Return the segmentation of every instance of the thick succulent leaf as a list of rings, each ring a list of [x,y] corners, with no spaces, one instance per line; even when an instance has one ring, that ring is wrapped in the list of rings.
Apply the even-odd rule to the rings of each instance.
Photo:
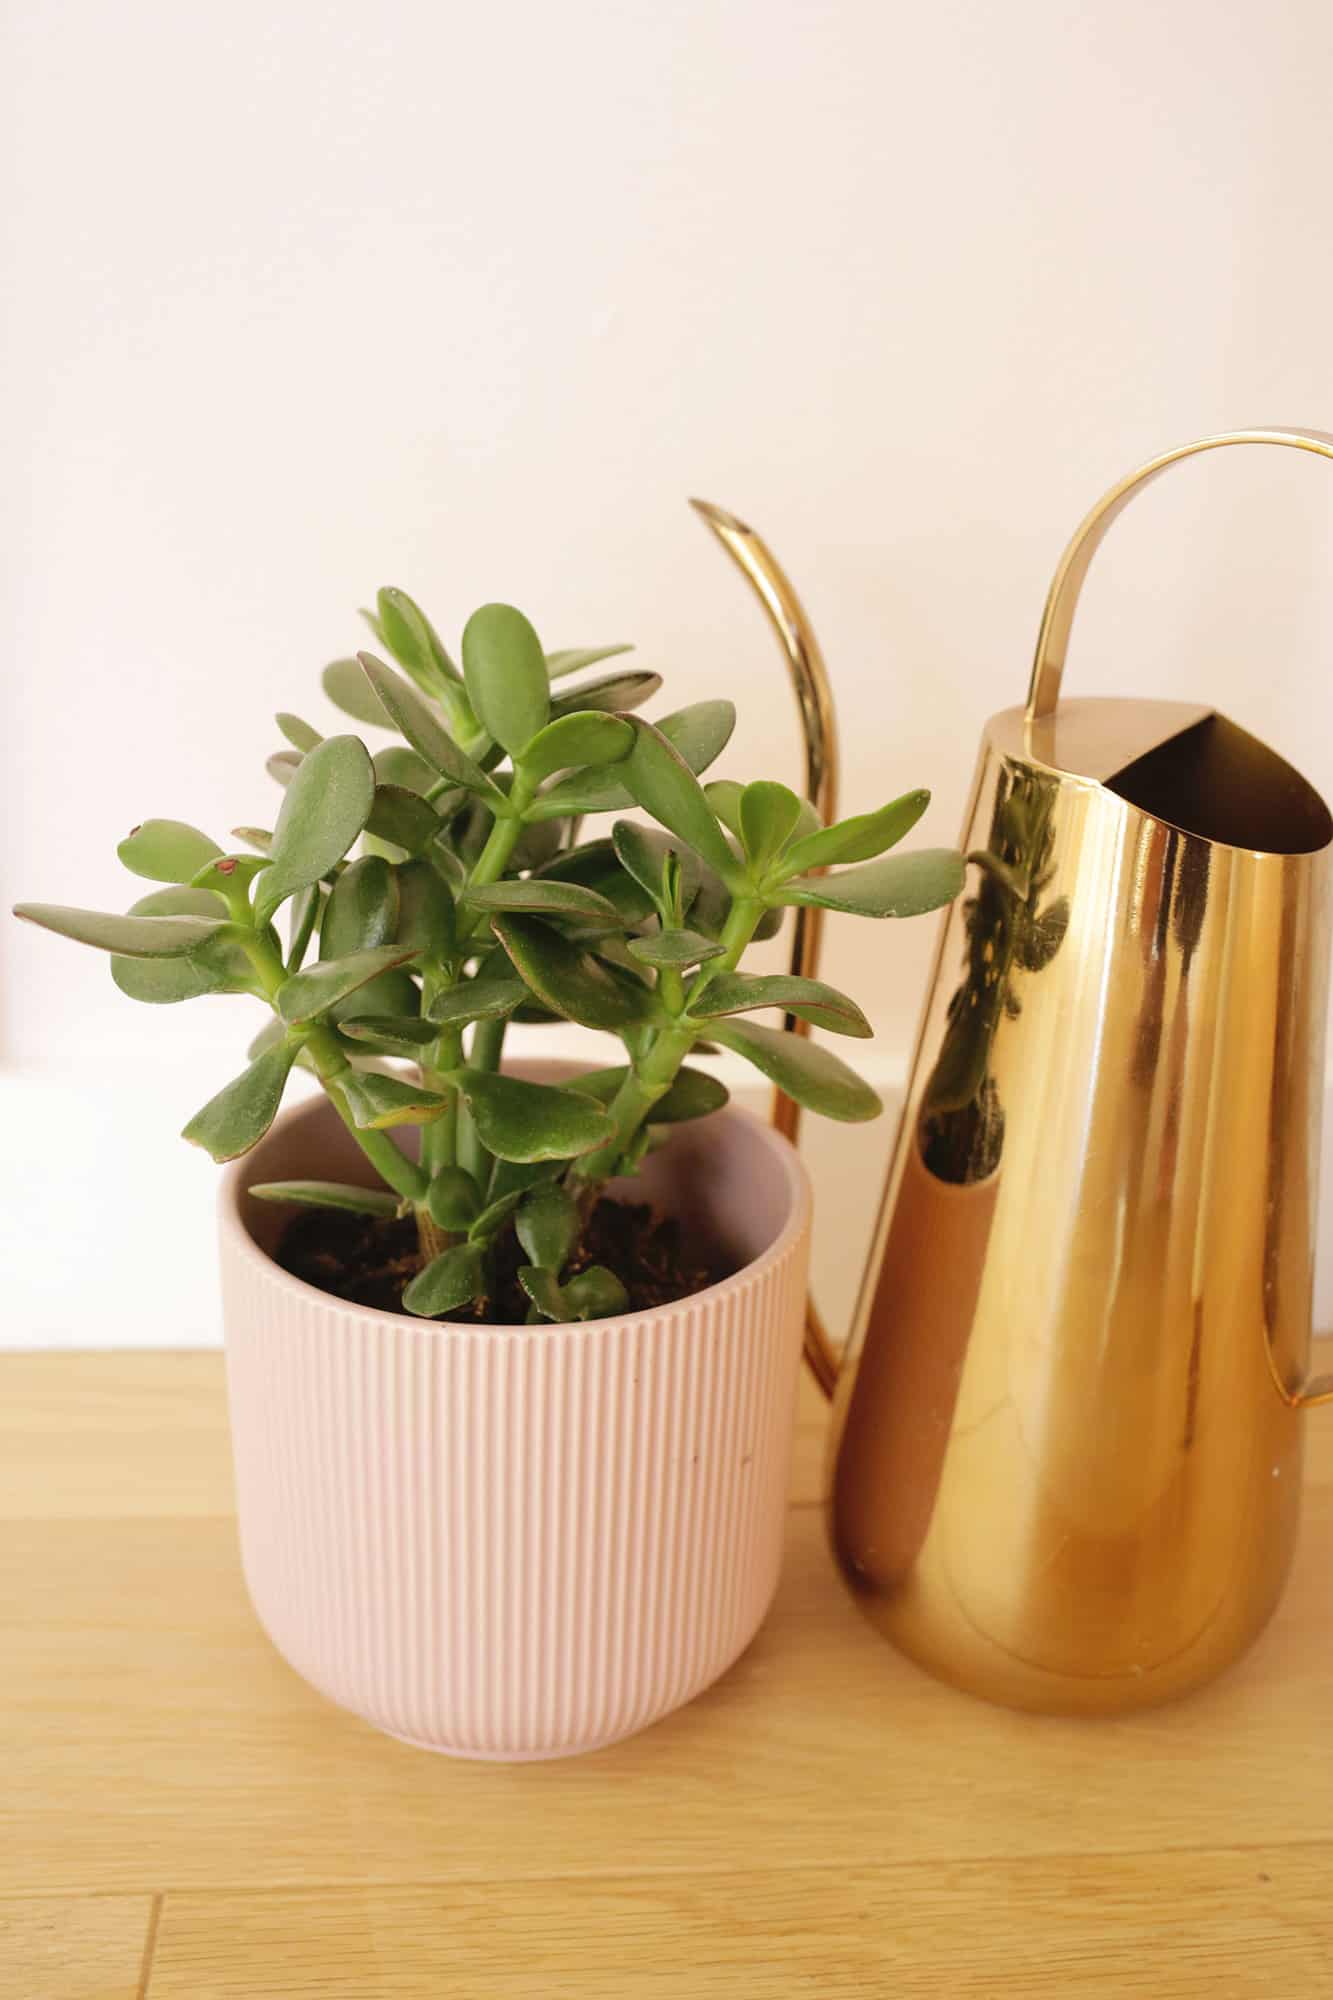
[[[700,784],[677,749],[660,732],[637,717],[633,721],[636,740],[629,757],[617,768],[636,803],[696,852],[726,882],[737,876],[736,860]]]
[[[323,670],[322,685],[330,700],[346,714],[361,723],[387,729],[394,725],[367,679],[358,658],[345,658],[333,661]]]
[[[437,1038],[438,1030],[431,1024],[413,1015],[365,1015],[358,1013],[353,1015],[339,1014],[338,1027],[341,1034],[378,1052],[419,1059],[421,1047]]]
[[[733,703],[719,699],[694,704],[658,722],[656,728],[679,752],[695,774],[707,769],[728,743],[735,727],[736,711]],[[602,811],[628,811],[635,803],[623,780],[622,765],[590,770],[563,780],[542,794],[527,810],[528,819],[542,819]]]
[[[332,1020],[340,1026],[345,1018],[360,1018],[375,1016],[415,1017],[420,1011],[420,994],[409,970],[400,967],[376,976],[365,985],[334,1005],[330,1011]]]
[[[392,744],[376,752],[372,760],[378,784],[390,785],[424,796],[439,783],[436,772],[418,752],[405,744]]]
[[[953,850],[931,849],[876,860],[829,875],[799,877],[771,893],[774,903],[822,907],[875,918],[908,917],[923,914],[951,902],[964,885],[964,858]]]
[[[684,1122],[707,1115],[725,1106],[729,1099],[727,1088],[715,1077],[701,1070],[686,1066],[680,1069],[668,1090],[648,1111],[647,1122],[657,1124]],[[578,1088],[609,1105],[629,1073],[624,1065],[580,1075],[577,1079]]]
[[[473,1177],[462,1168],[452,1164],[441,1167],[432,1178],[427,1195],[427,1207],[431,1218],[439,1228],[451,1233],[465,1234],[480,1213],[483,1205],[480,1192]]]
[[[478,885],[468,890],[464,900],[470,907],[490,912],[527,912],[551,916],[577,918],[619,926],[620,919],[614,905],[595,891],[575,882],[553,879],[534,878],[525,880],[504,880],[488,885]]]
[[[396,944],[355,951],[344,957],[322,961],[289,977],[278,990],[275,1003],[282,1018],[291,1024],[313,1020],[384,972],[404,963],[413,953]]]
[[[647,937],[631,939],[627,944],[628,953],[641,963],[657,968],[681,969],[698,965],[723,954],[725,946],[690,929],[670,929]]]
[[[428,1002],[426,1012],[430,1021],[439,1026],[464,1026],[476,1021],[505,1019],[528,999],[527,988],[515,977],[481,974],[447,991],[438,993]]]
[[[276,752],[267,758],[265,766],[267,773],[285,789],[291,782],[303,759],[305,753],[292,750]]]
[[[930,792],[919,788],[873,812],[849,818],[798,839],[784,855],[784,872],[794,876],[818,867],[869,861],[897,844],[917,824],[930,802]]]
[[[663,677],[649,670],[630,670],[586,682],[565,692],[551,703],[551,715],[556,718],[565,717],[577,712],[594,710],[623,712],[639,707],[661,689]]]
[[[522,1190],[512,1189],[493,1199],[475,1220],[468,1231],[470,1239],[479,1243],[489,1242],[511,1215],[522,1198]]]
[[[563,852],[541,867],[541,879],[570,880],[583,883],[614,904],[623,926],[632,927],[652,915],[654,907],[652,898],[623,868],[610,839],[600,839]]]
[[[166,819],[150,819],[138,826],[118,845],[117,854],[122,863],[135,874],[148,879],[171,884],[187,884],[206,863],[222,853],[221,848],[205,834],[187,823]]]
[[[376,784],[372,807],[367,822],[367,832],[411,856],[423,852],[441,831],[441,822],[432,805],[412,789],[391,784]]]
[[[495,932],[528,988],[551,1010],[586,1027],[619,1031],[654,1019],[653,1001],[648,993],[616,978],[609,968],[587,950],[532,916],[498,915],[491,920]]]
[[[240,840],[266,854],[271,850],[273,835],[271,830],[248,826],[231,828],[232,837]]]
[[[857,1004],[838,990],[819,981],[786,974],[754,975],[735,972],[716,976],[690,1008],[691,1018],[704,1021],[778,1005],[786,1012],[833,1031],[859,1038],[869,1038],[874,1030]]]
[[[770,780],[759,780],[744,787],[740,802],[741,836],[747,859],[756,874],[761,874],[781,852],[795,829],[800,816],[801,800],[788,786]]]
[[[547,653],[545,657],[548,676],[552,681],[633,650],[633,645],[627,643],[600,647],[560,649]]]
[[[345,856],[367,823],[374,797],[374,776],[369,754],[360,740],[349,735],[329,738],[305,755],[287,790],[275,829],[271,851],[272,866],[256,885],[255,916],[260,925],[268,921],[286,896],[321,878]]]
[[[604,1107],[592,1098],[576,1091],[495,1073],[462,1069],[450,1077],[465,1099],[484,1147],[499,1159],[525,1162],[580,1157],[608,1141],[613,1136],[614,1126]]]
[[[289,906],[289,946],[285,964],[288,974],[299,970],[320,917],[322,906],[321,885],[315,882],[295,894]]]
[[[387,1191],[321,1180],[291,1180],[250,1185],[248,1193],[262,1201],[299,1207],[328,1209],[387,1218],[395,1216],[399,1207],[398,1197]]]
[[[114,984],[129,997],[145,1004],[173,1004],[212,994],[251,991],[255,978],[249,961],[238,940],[226,931],[210,937],[203,945],[183,957],[146,959],[112,955],[109,966]],[[219,898],[209,890],[176,885],[154,891],[132,905],[130,915],[166,915],[214,918],[226,916]]]
[[[509,868],[511,872],[539,871],[560,852],[564,840],[568,834],[568,823],[560,820],[549,820],[529,825],[525,824],[511,854]]]
[[[645,827],[629,821],[618,821],[613,829],[612,844],[621,865],[646,892],[659,912],[665,913],[668,897],[670,866],[674,856],[682,906],[687,909],[698,893],[702,872],[698,857],[679,839],[655,827]]]
[[[144,959],[178,958],[199,948],[227,926],[227,916],[161,915],[120,915],[55,905],[26,903],[15,906],[14,915],[70,939],[108,952]]]
[[[481,725],[494,740],[515,756],[544,728],[551,714],[549,684],[544,655],[535,630],[522,613],[510,605],[488,604],[473,613],[464,630],[461,644],[464,679],[471,705]]]
[[[338,1084],[356,1125],[362,1129],[382,1129],[397,1125],[430,1123],[444,1114],[450,1103],[450,1097],[398,1078],[385,1076],[375,1071],[352,1071],[339,1078]]]
[[[363,653],[358,656],[368,685],[408,742],[441,777],[486,799],[494,810],[508,810],[507,801],[473,759],[461,750],[423,698],[399,675],[372,654]]]
[[[560,1324],[565,1318],[564,1296],[556,1274],[549,1270],[536,1265],[520,1267],[517,1274],[520,1283],[541,1318]]]
[[[315,748],[323,739],[322,734],[294,713],[280,711],[275,715],[275,720],[282,734],[295,749],[303,753]]]
[[[433,693],[443,681],[459,681],[459,673],[430,621],[406,592],[391,586],[380,589],[377,594],[377,633],[392,655],[424,689]]]
[[[182,1137],[206,1150],[216,1162],[224,1162],[246,1153],[268,1131],[280,1106],[285,1085],[297,1053],[295,1045],[284,1041],[265,1051],[200,1110],[183,1129]]]
[[[484,1253],[480,1246],[465,1242],[448,1248],[424,1267],[404,1290],[402,1303],[405,1309],[415,1315],[429,1318],[455,1310],[478,1295],[483,1279]]]
[[[349,863],[340,873],[324,907],[320,931],[320,960],[342,960],[352,953],[396,942],[399,916],[398,872],[380,857],[364,856]]]
[[[512,1162],[496,1159],[492,1167],[489,1192],[493,1200],[515,1191],[521,1192],[562,1173],[566,1163],[558,1159],[538,1162]]]
[[[558,1275],[577,1243],[582,1228],[578,1203],[565,1189],[555,1184],[544,1184],[522,1196],[515,1223],[517,1236],[530,1264],[545,1268]]]
[[[523,749],[519,760],[530,780],[539,781],[560,770],[612,764],[628,754],[633,742],[632,728],[622,717],[592,709],[586,712],[564,714],[541,729]]]
[[[577,1322],[614,1317],[629,1311],[630,1300],[622,1281],[606,1267],[594,1265],[576,1274],[561,1288],[566,1317]]]
[[[705,795],[720,821],[739,841],[742,837],[741,802],[745,787],[734,780],[721,779],[711,781],[704,787]]]
[[[247,892],[255,879],[269,864],[267,858],[256,855],[234,854],[221,854],[202,865],[191,880],[190,887],[214,891],[225,900],[235,896],[238,890]]]
[[[456,931],[454,898],[445,880],[428,859],[416,858],[398,865],[394,870],[399,900],[399,912],[396,936],[399,943],[418,949],[428,958],[438,961],[451,955],[455,947]]]
[[[730,1020],[715,1024],[710,1031],[718,1043],[745,1057],[801,1106],[841,1122],[861,1122],[877,1116],[883,1107],[877,1095],[848,1065],[830,1051],[804,1037],[749,1022]]]

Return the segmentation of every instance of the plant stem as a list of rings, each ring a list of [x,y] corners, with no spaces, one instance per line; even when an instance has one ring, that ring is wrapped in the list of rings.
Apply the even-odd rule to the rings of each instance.
[[[387,1185],[415,1207],[424,1201],[429,1179],[428,1175],[402,1153],[385,1132],[357,1127],[339,1089],[340,1077],[352,1071],[332,1030],[326,1027],[314,1027],[307,1036],[306,1044],[327,1093],[351,1135]]]

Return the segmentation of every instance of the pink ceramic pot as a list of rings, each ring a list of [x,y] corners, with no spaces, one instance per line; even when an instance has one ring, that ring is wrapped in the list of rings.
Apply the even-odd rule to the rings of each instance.
[[[665,1309],[573,1326],[468,1328],[348,1305],[284,1273],[269,1256],[288,1213],[247,1197],[250,1182],[305,1176],[372,1182],[365,1160],[323,1099],[282,1116],[263,1143],[227,1172],[221,1200],[221,1254],[228,1377],[244,1571],[256,1611],[279,1651],[318,1690],[392,1734],[421,1746],[482,1759],[548,1758],[593,1749],[629,1735],[686,1702],[722,1674],[752,1639],[768,1609],[779,1572],[806,1283],[811,1198],[803,1168],[787,1141],[734,1107],[679,1129],[631,1188],[725,1244],[743,1266],[734,1277]]]

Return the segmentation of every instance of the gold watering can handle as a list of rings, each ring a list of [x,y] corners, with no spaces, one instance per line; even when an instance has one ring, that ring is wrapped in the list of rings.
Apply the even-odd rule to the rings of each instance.
[[[786,654],[799,708],[805,751],[805,795],[827,822],[836,816],[839,770],[837,731],[833,699],[824,662],[815,634],[790,581],[762,538],[729,512],[697,498],[691,502],[754,588]],[[820,1388],[831,1398],[838,1374],[838,1357],[813,1299],[807,1301],[805,1357]],[[824,913],[820,908],[797,908],[788,968],[797,976],[812,977],[817,969]],[[779,1090],[773,1100],[772,1124],[795,1144],[801,1116],[800,1106]],[[789,1015],[784,1024],[790,1032],[809,1036],[810,1024]]]
[[[1108,529],[1135,494],[1177,462],[1195,454],[1230,445],[1264,444],[1294,447],[1333,460],[1333,433],[1275,426],[1207,436],[1161,454],[1108,490],[1080,523],[1059,561],[1045,605],[1030,681],[1026,713],[1029,729],[1049,719],[1056,709],[1074,616],[1087,571]],[[1282,1382],[1269,1354],[1270,1370],[1282,1398],[1293,1407],[1303,1408],[1333,1402],[1333,1373],[1316,1377],[1294,1392]]]

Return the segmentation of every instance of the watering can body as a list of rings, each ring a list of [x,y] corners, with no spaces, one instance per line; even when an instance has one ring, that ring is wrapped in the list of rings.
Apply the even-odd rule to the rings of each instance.
[[[1189,453],[1233,442],[1291,443],[1333,458],[1333,441],[1317,432],[1232,433],[1165,453],[1099,501],[1067,549],[1046,607],[1028,704],[987,723],[964,828],[969,888],[945,918],[889,1177],[836,1392],[828,1509],[833,1546],[862,1608],[903,1651],[956,1686],[1019,1707],[1096,1715],[1169,1698],[1209,1678],[1244,1650],[1272,1613],[1290,1564],[1300,1505],[1302,1407],[1332,1391],[1308,1380],[1333,856],[1333,819],[1313,788],[1272,751],[1206,705],[1057,697],[1077,592],[1102,533],[1140,486]],[[835,1371],[816,1319],[812,1360],[827,1385]],[[808,969],[818,949],[805,939],[796,954]]]

